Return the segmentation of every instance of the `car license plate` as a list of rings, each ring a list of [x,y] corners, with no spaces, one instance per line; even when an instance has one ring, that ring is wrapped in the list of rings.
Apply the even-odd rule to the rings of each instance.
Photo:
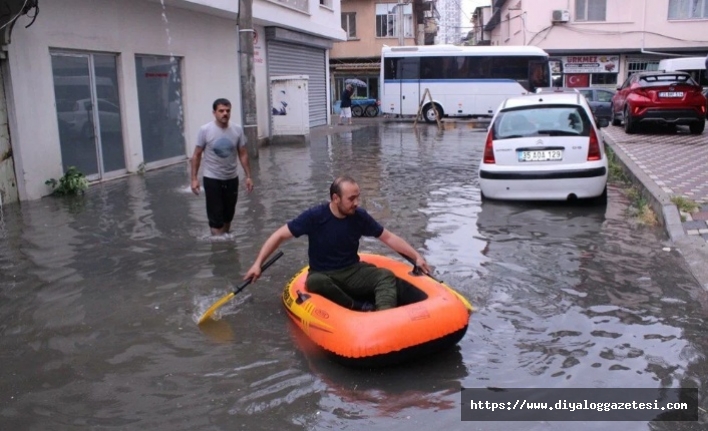
[[[563,152],[562,150],[542,150],[538,151],[518,151],[518,159],[520,162],[539,161],[557,161],[562,160]]]
[[[660,97],[667,98],[679,98],[684,96],[684,92],[660,92],[659,95]]]

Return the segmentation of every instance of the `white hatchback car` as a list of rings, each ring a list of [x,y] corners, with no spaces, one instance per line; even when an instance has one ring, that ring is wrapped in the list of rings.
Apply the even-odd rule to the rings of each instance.
[[[606,187],[608,172],[608,163],[599,128],[608,126],[606,118],[595,122],[590,106],[583,95],[577,93],[559,92],[553,93],[531,94],[507,99],[500,105],[489,126],[482,160],[479,167],[480,186],[483,198],[511,200],[568,200],[590,198],[606,199]]]

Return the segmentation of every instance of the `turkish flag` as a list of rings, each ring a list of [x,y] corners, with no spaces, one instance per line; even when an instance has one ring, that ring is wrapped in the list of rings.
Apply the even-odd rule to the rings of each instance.
[[[566,74],[566,86],[571,88],[576,87],[589,87],[589,82],[590,74]]]

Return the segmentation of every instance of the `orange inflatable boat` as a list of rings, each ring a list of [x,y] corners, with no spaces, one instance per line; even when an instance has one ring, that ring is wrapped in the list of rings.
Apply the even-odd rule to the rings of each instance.
[[[302,268],[286,285],[283,294],[283,302],[292,320],[313,342],[331,354],[340,362],[354,366],[371,367],[389,365],[413,359],[453,346],[465,335],[473,308],[465,298],[448,286],[428,276],[414,274],[409,265],[384,256],[369,254],[359,254],[362,261],[390,269],[397,276],[399,306],[388,310],[369,312],[354,311],[340,306],[322,296],[308,292],[305,284],[309,267]]]

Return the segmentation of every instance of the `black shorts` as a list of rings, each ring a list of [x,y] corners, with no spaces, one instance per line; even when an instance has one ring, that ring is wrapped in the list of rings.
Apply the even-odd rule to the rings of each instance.
[[[206,200],[206,207],[209,226],[216,229],[221,229],[225,223],[229,223],[233,220],[235,212],[235,208],[238,198],[239,179],[221,180],[205,177],[203,177],[203,184]]]

